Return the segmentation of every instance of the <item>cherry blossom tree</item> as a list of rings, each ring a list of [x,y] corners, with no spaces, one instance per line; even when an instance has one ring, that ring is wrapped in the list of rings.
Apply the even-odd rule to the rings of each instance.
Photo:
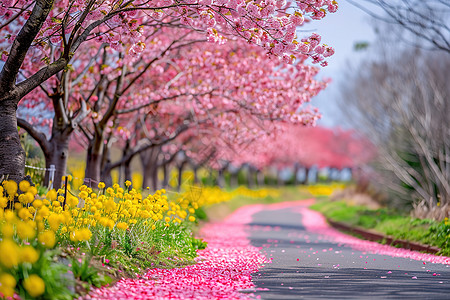
[[[302,24],[305,19],[322,19],[327,13],[336,11],[338,4],[334,1],[301,0],[294,3],[282,1],[247,2],[239,0],[225,1],[189,1],[175,2],[171,0],[153,1],[70,1],[19,1],[1,0],[0,5],[2,39],[0,49],[4,63],[0,73],[0,114],[2,121],[0,127],[0,138],[2,145],[0,152],[0,175],[8,175],[15,180],[21,180],[24,172],[24,152],[20,145],[17,129],[16,111],[20,100],[47,80],[60,72],[66,73],[73,65],[72,60],[84,42],[91,40],[109,44],[117,50],[124,48],[133,54],[142,52],[144,45],[140,38],[143,32],[143,24],[159,27],[164,26],[168,21],[169,26],[189,26],[207,33],[208,39],[222,44],[228,36],[239,37],[261,46],[272,55],[291,61],[298,56],[311,56],[315,62],[326,64],[324,57],[331,55],[334,51],[330,47],[319,45],[318,37],[305,41],[296,39],[296,27]],[[23,69],[28,69],[30,75],[20,76]]]
[[[229,151],[222,158],[226,157],[228,161],[237,166],[246,164],[251,166],[257,170],[263,170],[269,168],[274,168],[279,171],[283,169],[290,168],[296,175],[300,168],[305,168],[307,178],[308,170],[313,167],[326,168],[324,167],[340,170],[347,168],[354,168],[369,162],[375,155],[375,148],[367,139],[357,134],[354,130],[330,129],[322,127],[307,127],[290,124],[279,124],[272,129],[270,133],[257,139],[252,143],[243,147],[235,152]]]
[[[114,130],[122,121],[135,123],[140,120],[141,135],[134,135],[139,140],[134,143],[135,147],[127,155],[127,160],[148,148],[161,145],[161,135],[171,139],[189,127],[201,125],[203,131],[207,130],[205,126],[227,132],[227,140],[240,139],[247,139],[248,125],[253,120],[268,120],[307,124],[314,123],[318,116],[316,112],[312,112],[302,109],[302,105],[307,102],[326,86],[325,82],[313,80],[319,69],[308,65],[300,61],[295,65],[284,65],[266,56],[261,48],[236,40],[219,47],[211,43],[190,43],[173,51],[153,67],[146,68],[144,72],[140,71],[129,80],[125,72],[113,79],[112,83],[105,78],[105,87],[102,91],[104,98],[118,99],[113,101],[98,101],[92,109],[95,119],[89,118],[80,127],[89,141],[86,176],[99,181],[108,156],[104,155],[105,136],[105,132]],[[134,88],[117,89],[119,77],[128,86],[134,83]],[[109,166],[114,167],[119,164],[115,163]],[[159,142],[153,142],[156,137]],[[258,130],[254,127],[253,133]]]

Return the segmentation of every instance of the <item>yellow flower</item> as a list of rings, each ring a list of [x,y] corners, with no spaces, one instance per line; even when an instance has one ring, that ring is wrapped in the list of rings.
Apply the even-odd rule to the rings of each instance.
[[[42,207],[43,205],[43,204],[42,200],[34,200],[32,204],[34,208],[38,209]]]
[[[87,228],[83,228],[78,232],[80,240],[87,241],[89,241],[90,240],[92,235],[91,231]]]
[[[0,196],[0,208],[6,208],[8,204],[8,200],[9,201],[7,198],[3,197]]]
[[[38,237],[38,241],[42,244],[47,248],[52,248],[55,246],[56,240],[55,235],[53,231],[46,231],[41,233],[40,233]]]
[[[13,288],[16,286],[16,279],[10,274],[6,273],[2,273],[0,276],[0,281],[1,285],[4,285]]]
[[[19,247],[13,240],[9,239],[4,239],[0,244],[0,263],[5,267],[8,269],[12,268],[18,265],[19,263],[19,252],[20,248]]]
[[[124,222],[120,222],[116,225],[118,229],[120,229],[124,230],[128,229],[128,224]]]
[[[30,183],[28,181],[24,180],[20,182],[19,185],[19,189],[24,192],[27,192],[30,187]]]
[[[61,223],[61,220],[58,214],[51,214],[48,218],[47,220],[49,224],[50,228],[51,229],[56,232],[58,230]]]
[[[16,194],[18,187],[16,182],[12,180],[7,180],[9,181],[4,181],[3,184],[4,188],[9,195],[10,196],[14,197],[15,193]]]
[[[29,239],[33,239],[36,234],[36,232],[34,228],[31,224],[24,222],[19,222],[17,225],[17,233],[20,239],[21,238],[22,240]]]
[[[78,205],[79,201],[80,200],[76,197],[69,194],[67,198],[67,202],[66,203],[72,208],[76,207]]]
[[[14,234],[14,229],[13,225],[9,223],[5,223],[2,227],[2,234],[4,238],[12,238]]]
[[[0,293],[2,293],[4,297],[13,297],[14,293],[14,289],[17,283],[15,278],[11,274],[5,273],[1,273],[0,276]]]
[[[14,289],[14,288],[9,287],[5,285],[0,285],[0,293],[6,298],[13,297],[15,292]]]
[[[20,255],[21,253],[21,261],[23,262],[27,262],[33,264],[39,259],[39,253],[34,247],[30,246],[24,246],[21,250]]]
[[[33,202],[35,198],[35,195],[34,194],[30,192],[27,192],[23,195],[25,195],[25,203],[28,204]]]
[[[125,180],[125,186],[127,187],[131,186],[132,182],[131,184],[131,181],[127,180],[126,182]]]
[[[189,221],[193,222],[197,219],[193,216],[190,216],[189,219]]]
[[[39,209],[38,214],[38,215],[42,217],[46,217],[48,216],[50,212],[48,208],[45,206],[43,206]]]
[[[154,226],[153,224],[151,228],[153,229],[151,230],[153,230],[157,229],[156,228],[155,224]]]
[[[33,206],[29,206],[31,207],[28,207],[29,212],[33,215],[35,214],[36,210]]]
[[[103,182],[99,182],[98,187],[100,189],[104,189],[105,187],[105,183]]]
[[[31,274],[29,277],[24,280],[23,285],[25,289],[31,297],[35,298],[45,293],[45,284],[43,280],[39,276],[35,274]]]
[[[34,186],[30,186],[30,187],[27,192],[31,193],[33,196],[34,198],[35,194],[36,196],[38,192],[36,187]]]
[[[170,222],[170,218],[169,217],[165,217],[165,222]]]
[[[21,208],[18,213],[18,216],[23,220],[31,219],[33,216],[29,211],[27,208]]]
[[[56,200],[58,196],[55,190],[53,189],[49,191],[48,192],[46,195],[46,199],[47,199],[51,202],[55,201]]]
[[[84,200],[88,197],[88,192],[84,190],[80,192],[78,196],[80,196],[78,197]]]
[[[70,237],[71,241],[76,242],[85,241],[89,241],[92,235],[91,231],[87,228],[82,228],[82,229],[71,232]]]

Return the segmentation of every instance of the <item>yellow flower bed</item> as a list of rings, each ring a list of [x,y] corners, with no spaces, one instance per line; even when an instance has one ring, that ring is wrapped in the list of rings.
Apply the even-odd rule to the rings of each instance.
[[[164,189],[159,190],[152,194],[145,195],[131,187],[131,182],[125,182],[125,189],[115,183],[112,187],[107,187],[101,182],[96,190],[82,184],[75,193],[69,183],[67,196],[64,189],[48,191],[45,197],[38,198],[36,188],[25,181],[18,184],[13,181],[4,181],[0,187],[0,297],[11,297],[18,291],[26,292],[25,297],[46,297],[46,282],[40,274],[39,266],[45,252],[56,247],[84,247],[94,253],[96,248],[100,249],[105,246],[103,238],[108,235],[119,241],[127,235],[137,239],[145,235],[152,235],[156,230],[174,228],[184,222],[196,222],[195,214],[197,209],[211,204],[228,201],[237,196],[244,196],[258,198],[278,195],[278,191],[266,189],[255,191],[242,187],[229,192],[216,187],[188,187],[183,194],[168,198]]]
[[[307,188],[308,192],[312,194],[314,196],[330,196],[335,190],[339,189],[343,189],[345,188],[345,184],[339,183],[332,183],[330,184],[321,184],[311,185],[307,186]]]
[[[45,290],[45,284],[37,274],[27,274],[21,282],[14,276],[19,268],[31,270],[46,249],[51,249],[58,245],[76,246],[86,242],[89,247],[95,247],[96,238],[92,234],[106,231],[115,232],[133,231],[135,227],[140,231],[153,231],[159,223],[167,227],[184,221],[195,222],[194,211],[203,204],[196,199],[185,199],[181,197],[169,202],[164,189],[158,191],[145,197],[139,192],[134,189],[128,189],[132,182],[126,182],[125,189],[116,184],[111,187],[106,188],[104,183],[100,183],[97,191],[84,185],[80,186],[78,195],[69,193],[64,197],[64,190],[50,190],[43,199],[38,199],[36,187],[30,187],[29,182],[22,182],[18,185],[13,181],[5,181],[0,189],[0,203],[0,293],[5,297],[13,296],[15,285],[20,284],[30,296],[37,297],[43,294]],[[18,201],[14,202],[15,196]]]
[[[251,198],[263,198],[269,196],[278,197],[280,193],[277,189],[269,189],[251,190],[244,186],[241,186],[232,191],[226,191],[217,186],[211,187],[207,187],[191,186],[186,189],[188,190],[183,194],[183,198],[189,201],[196,207],[201,207],[209,205],[228,201],[234,198],[239,196],[243,196]]]

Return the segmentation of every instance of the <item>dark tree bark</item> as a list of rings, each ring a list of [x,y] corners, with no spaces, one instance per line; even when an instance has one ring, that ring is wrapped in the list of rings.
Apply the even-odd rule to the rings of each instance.
[[[53,187],[56,189],[60,188],[62,184],[62,177],[66,175],[67,160],[68,158],[69,142],[70,136],[62,134],[53,135],[49,143],[50,145],[50,151],[44,154],[46,161],[46,168],[50,168],[50,165],[54,165],[56,169],[54,176]],[[45,180],[45,184],[48,185],[50,180],[49,176],[49,172],[46,172]]]
[[[180,163],[177,164],[178,172],[178,182],[177,191],[179,192],[181,190],[182,180],[182,173],[184,168],[187,163],[187,161],[185,160]]]
[[[197,185],[199,183],[198,172],[199,167],[196,165],[194,165],[192,169],[193,170],[194,178],[194,184]]]
[[[8,178],[17,182],[21,181],[24,177],[25,159],[25,152],[21,146],[20,139],[17,128],[17,124],[16,111],[17,107],[13,101],[0,101],[0,139],[2,147],[0,147],[0,177],[5,175],[4,179]]]
[[[220,188],[224,188],[225,186],[225,180],[224,176],[225,168],[219,168],[221,169],[217,170],[217,184]]]
[[[256,172],[256,176],[258,187],[261,187],[265,185],[264,179],[265,179],[264,173],[262,171],[258,170]]]
[[[255,185],[255,170],[252,166],[248,166],[247,174],[248,186],[249,188],[253,188]]]
[[[300,165],[299,163],[295,163],[294,166],[294,176],[293,181],[294,185],[298,185],[299,183],[299,181],[297,177],[298,173],[300,169]]]
[[[170,172],[169,163],[167,162],[162,165],[163,171],[163,175],[162,188],[167,188],[169,183],[169,178]]]
[[[309,178],[308,180],[309,174],[309,168],[306,167],[304,168],[305,172],[305,176],[301,183],[301,184],[305,185],[309,183]]]
[[[17,128],[17,118],[16,116],[17,106],[21,98],[35,88],[41,83],[64,68],[66,61],[62,59],[45,67],[29,78],[16,85],[16,80],[22,64],[33,41],[46,19],[53,5],[53,1],[48,1],[38,0],[35,5],[28,19],[13,42],[9,55],[0,73],[0,140],[2,144],[0,148],[0,177],[4,176],[16,181],[20,181],[24,178],[25,158],[25,152],[22,148]]]
[[[237,187],[239,185],[238,182],[238,178],[239,170],[236,172],[230,172],[230,186],[233,187]]]
[[[103,158],[103,153],[102,155],[104,145],[103,140],[103,133],[100,138],[97,136],[101,134],[97,134],[95,138],[89,142],[86,160],[85,178],[89,178],[96,181],[101,181],[101,165]]]
[[[141,162],[143,169],[143,187],[149,187],[153,190],[157,190],[157,159],[159,152],[159,148],[155,147],[143,152],[139,154]]]

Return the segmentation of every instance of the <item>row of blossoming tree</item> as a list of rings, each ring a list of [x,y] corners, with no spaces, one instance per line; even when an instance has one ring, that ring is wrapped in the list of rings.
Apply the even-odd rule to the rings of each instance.
[[[334,50],[321,42],[321,37],[315,33],[305,37],[297,37],[297,28],[307,21],[322,19],[329,12],[336,12],[337,2],[309,0],[292,2],[280,1],[144,1],[108,2],[92,1],[0,1],[2,39],[0,45],[3,63],[0,75],[0,112],[2,119],[0,126],[0,174],[20,182],[23,177],[25,157],[17,130],[17,124],[29,132],[43,150],[47,166],[53,164],[57,166],[56,181],[65,173],[69,141],[74,132],[83,133],[79,139],[88,145],[86,176],[97,181],[116,166],[130,161],[132,157],[172,141],[184,132],[186,140],[193,135],[219,140],[228,145],[239,144],[241,140],[251,140],[268,132],[260,125],[269,122],[287,122],[295,124],[313,124],[319,114],[302,106],[327,85],[314,79],[318,69],[304,63],[309,59],[324,66]],[[111,145],[118,141],[123,143],[124,156],[121,162],[110,162],[108,152]],[[16,119],[17,107],[31,108],[34,117]],[[39,130],[44,123],[51,127],[51,134],[45,134]]]

